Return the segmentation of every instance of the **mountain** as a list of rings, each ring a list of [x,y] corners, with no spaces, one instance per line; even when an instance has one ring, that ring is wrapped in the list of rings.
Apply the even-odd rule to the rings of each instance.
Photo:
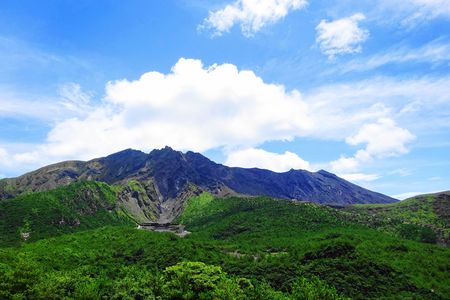
[[[293,170],[283,173],[278,173],[262,169],[233,168],[215,163],[202,155],[191,151],[184,153],[166,147],[159,150],[154,150],[147,154],[143,152],[129,149],[105,157],[86,161],[67,161],[48,166],[15,178],[0,180],[0,199],[12,198],[28,191],[44,191],[79,181],[100,181],[112,185],[129,186],[128,193],[123,197],[142,213],[149,210],[156,211],[159,221],[169,221],[181,212],[184,203],[187,199],[204,191],[220,196],[237,195],[257,196],[263,195],[281,199],[291,199],[317,202],[323,204],[342,205],[370,203],[391,203],[397,200],[381,194],[362,188],[323,170],[316,172],[310,172],[302,170]],[[132,190],[130,182],[139,189]]]

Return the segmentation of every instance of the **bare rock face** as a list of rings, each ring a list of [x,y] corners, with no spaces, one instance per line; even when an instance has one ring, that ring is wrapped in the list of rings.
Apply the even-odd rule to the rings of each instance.
[[[129,182],[125,188],[121,190],[118,196],[119,204],[120,208],[125,212],[131,215],[138,223],[153,222],[157,221],[158,218],[161,213],[160,209],[160,205],[158,196],[155,190],[149,189],[144,188],[146,183],[146,182],[133,181]]]
[[[278,173],[262,169],[232,168],[213,162],[199,153],[190,152],[184,153],[166,147],[159,150],[153,150],[149,154],[129,149],[104,157],[85,162],[81,161],[67,161],[51,165],[23,175],[16,178],[0,180],[0,199],[10,198],[27,191],[41,191],[83,180],[100,181],[115,185],[126,186],[119,197],[125,210],[133,211],[142,221],[153,221],[161,218],[165,221],[170,220],[181,211],[183,204],[188,197],[201,191],[208,191],[218,196],[239,195],[264,195],[282,199],[306,200],[324,204],[343,205],[362,203],[390,203],[398,200],[367,190],[325,171],[311,172],[300,170],[293,170],[283,173]],[[134,185],[134,191],[129,185]]]

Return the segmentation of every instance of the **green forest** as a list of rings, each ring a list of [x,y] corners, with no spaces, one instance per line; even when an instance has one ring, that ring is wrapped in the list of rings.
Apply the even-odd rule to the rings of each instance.
[[[188,200],[182,213],[175,222],[185,225],[190,234],[182,238],[170,232],[164,233],[137,229],[137,225],[123,210],[113,209],[118,189],[103,183],[83,182],[44,192],[26,193],[16,198],[0,201],[0,299],[371,299],[450,299],[450,249],[436,244],[435,229],[423,240],[412,234],[388,227],[367,217],[369,205],[345,209],[336,209],[308,202],[298,202],[259,197],[244,198],[240,197],[216,198],[206,192]],[[430,228],[413,220],[418,214],[409,214],[401,221],[422,228]],[[428,216],[443,228],[448,228],[448,223],[441,223],[428,212]]]

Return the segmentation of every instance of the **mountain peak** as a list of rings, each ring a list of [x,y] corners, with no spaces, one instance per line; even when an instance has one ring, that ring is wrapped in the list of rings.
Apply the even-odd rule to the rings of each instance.
[[[158,149],[154,149],[148,154],[153,157],[158,157],[163,156],[163,157],[176,155],[180,155],[184,154],[180,151],[175,150],[169,146],[165,146],[165,147]]]
[[[164,153],[175,152],[179,152],[175,150],[169,146],[166,145],[165,147],[158,149],[154,149],[149,153],[162,153],[160,152]]]
[[[334,177],[338,178],[339,177],[335,174],[322,169],[316,172],[317,173],[327,177]]]
[[[104,158],[107,159],[118,159],[131,156],[141,155],[145,155],[145,153],[139,150],[129,148],[124,150],[123,150],[109,155]]]

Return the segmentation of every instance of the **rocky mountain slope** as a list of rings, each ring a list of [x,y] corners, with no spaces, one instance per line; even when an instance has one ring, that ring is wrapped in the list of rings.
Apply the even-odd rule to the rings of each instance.
[[[154,150],[148,154],[138,151],[129,149],[104,157],[85,162],[81,161],[67,161],[48,166],[15,178],[0,180],[0,199],[12,198],[29,191],[43,191],[80,181],[101,181],[111,185],[128,186],[130,182],[134,183],[135,190],[126,190],[122,199],[136,204],[131,208],[139,210],[157,210],[158,217],[164,221],[169,221],[180,212],[186,199],[203,191],[207,191],[217,196],[240,195],[264,195],[276,198],[312,201],[324,204],[343,205],[369,203],[391,203],[397,200],[384,195],[364,189],[323,170],[314,173],[302,170],[293,170],[283,173],[278,173],[262,169],[231,168],[214,162],[198,153],[191,152],[183,153],[167,147],[159,150]]]

